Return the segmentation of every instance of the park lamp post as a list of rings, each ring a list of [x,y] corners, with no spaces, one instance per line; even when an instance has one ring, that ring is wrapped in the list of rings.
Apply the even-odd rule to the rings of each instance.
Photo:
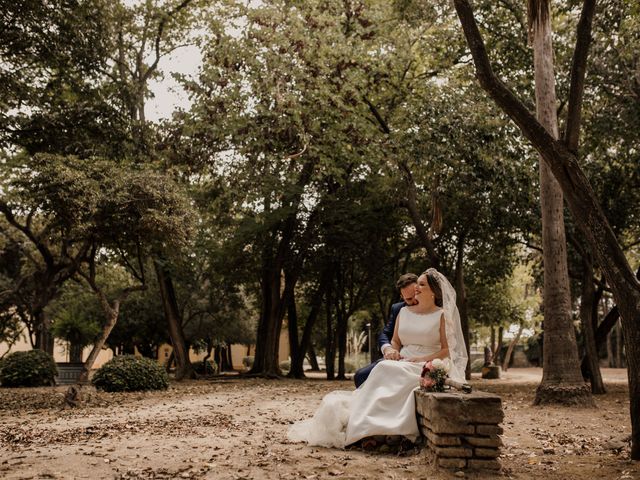
[[[367,329],[368,341],[368,348],[370,360],[371,363],[373,360],[372,346],[371,331],[371,323],[367,323],[366,325]]]

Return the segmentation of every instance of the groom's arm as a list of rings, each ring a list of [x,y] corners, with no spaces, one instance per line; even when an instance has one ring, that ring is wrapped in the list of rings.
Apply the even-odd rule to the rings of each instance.
[[[391,346],[391,341],[395,327],[396,320],[398,315],[401,308],[405,305],[404,302],[400,302],[393,305],[392,304],[389,320],[383,329],[379,336],[378,343],[382,353],[383,353],[387,346]]]

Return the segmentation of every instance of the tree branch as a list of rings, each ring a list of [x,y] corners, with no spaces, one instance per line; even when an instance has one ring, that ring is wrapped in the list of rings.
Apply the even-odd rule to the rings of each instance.
[[[388,135],[391,133],[390,129],[387,123],[377,109],[369,99],[365,96],[362,98],[369,108],[370,111],[373,115],[377,121],[380,128],[382,132]]]
[[[583,95],[585,80],[587,59],[591,38],[592,19],[594,15],[596,0],[585,0],[583,6],[580,19],[577,28],[577,34],[575,50],[572,62],[571,77],[568,112],[566,123],[564,138],[565,143],[570,151],[577,153],[579,141]]]
[[[468,0],[453,0],[461,24],[476,67],[476,75],[482,88],[488,93],[499,107],[512,119],[549,166],[561,187],[568,205],[577,224],[592,246],[599,263],[606,271],[607,278],[615,291],[614,285],[628,284],[639,290],[640,286],[629,266],[628,262],[587,178],[580,167],[577,156],[565,145],[564,141],[558,141],[544,128],[527,108],[493,72],[482,37],[474,18],[472,9]],[[624,293],[617,291],[618,298]]]
[[[27,226],[21,225],[15,217],[11,209],[5,201],[0,200],[0,212],[2,212],[9,223],[25,235],[30,240],[40,253],[48,268],[52,268],[54,264],[54,257],[46,245],[37,238],[34,234]]]
[[[153,63],[149,67],[144,74],[141,79],[141,83],[144,83],[156,69],[160,59],[162,56],[160,52],[160,44],[161,40],[167,20],[188,6],[188,4],[192,2],[192,0],[183,0],[180,4],[173,9],[173,10],[163,17],[158,26],[158,29],[155,40],[155,58]]]

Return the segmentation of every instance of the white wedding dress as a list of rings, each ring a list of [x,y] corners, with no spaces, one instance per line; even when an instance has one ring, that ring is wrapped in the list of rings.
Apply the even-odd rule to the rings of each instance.
[[[419,380],[424,362],[416,362],[384,360],[375,366],[367,380],[356,391],[337,391],[327,394],[312,418],[295,424],[289,429],[288,438],[295,442],[305,441],[310,445],[342,448],[366,437],[377,435],[402,435],[413,441],[420,435],[416,418],[414,392],[419,386]],[[405,306],[398,315],[398,335],[403,346],[400,353],[405,358],[429,355],[441,350],[439,327],[442,310],[427,314],[415,314]]]

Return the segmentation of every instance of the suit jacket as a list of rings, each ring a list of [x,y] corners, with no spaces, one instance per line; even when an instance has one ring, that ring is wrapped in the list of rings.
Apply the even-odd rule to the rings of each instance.
[[[383,329],[379,336],[378,341],[379,349],[381,349],[383,345],[387,344],[391,344],[391,341],[395,327],[396,322],[399,312],[406,304],[404,301],[392,304],[389,320]]]

